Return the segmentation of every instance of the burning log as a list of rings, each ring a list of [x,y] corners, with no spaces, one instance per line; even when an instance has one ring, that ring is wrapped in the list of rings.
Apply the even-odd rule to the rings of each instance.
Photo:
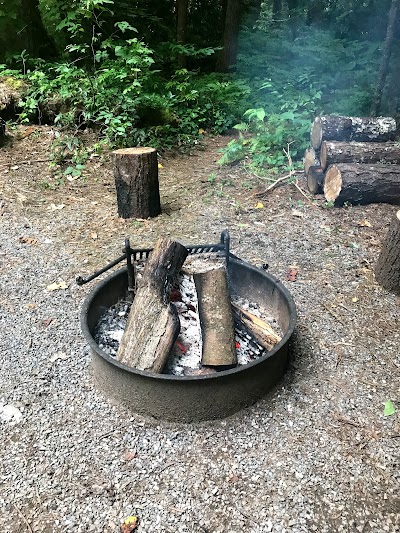
[[[325,172],[323,170],[320,166],[310,166],[307,173],[307,186],[309,191],[313,194],[319,194],[323,193],[323,188]]]
[[[381,163],[400,164],[400,144],[392,142],[380,143],[356,142],[322,141],[320,157],[321,163],[321,167],[325,170],[329,165],[339,163]]]
[[[382,246],[375,268],[375,276],[378,283],[388,290],[400,294],[400,209],[396,214],[396,215],[390,227]]]
[[[234,304],[232,304],[235,316],[235,318],[243,324],[245,328],[256,341],[262,346],[268,350],[271,350],[281,339],[281,338],[268,323],[255,315],[241,308]]]
[[[396,136],[396,121],[391,117],[350,117],[329,115],[316,117],[313,123],[311,131],[311,144],[314,149],[318,150],[323,140],[374,142],[380,142],[393,141]]]
[[[128,318],[127,325],[118,350],[117,359],[127,365],[142,370],[160,373],[163,369],[172,347],[179,333],[180,323],[175,307],[169,301],[169,291],[177,276],[183,263],[187,256],[187,249],[179,243],[166,239],[160,239],[156,244],[147,261],[142,277],[139,281],[137,291]]]
[[[391,165],[343,164],[330,166],[325,174],[324,187],[324,194],[327,201],[333,202],[339,206],[347,202],[354,204],[383,203],[400,204],[400,165]]]
[[[119,216],[123,218],[145,218],[158,216],[161,212],[159,188],[157,153],[154,148],[144,147],[132,148],[120,149],[113,152],[114,175],[117,194],[118,212]]]
[[[308,171],[311,166],[318,167],[320,166],[320,160],[314,148],[310,147],[305,152],[303,160],[304,162],[304,167],[305,175],[307,178],[308,172]]]
[[[237,359],[235,345],[235,340],[234,323],[232,313],[226,267],[213,269],[205,272],[194,274],[194,280],[198,296],[199,313],[203,344],[202,351],[202,365],[213,367],[232,367],[237,365]]]

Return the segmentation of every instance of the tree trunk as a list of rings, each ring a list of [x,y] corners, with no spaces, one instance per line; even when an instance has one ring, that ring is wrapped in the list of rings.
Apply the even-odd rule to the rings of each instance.
[[[381,143],[344,142],[343,142],[337,141],[322,141],[320,156],[321,166],[324,170],[330,165],[337,163],[381,163],[400,164],[400,144],[391,142]]]
[[[218,56],[216,70],[219,72],[228,72],[235,63],[236,61],[239,30],[240,26],[241,4],[241,0],[227,0],[223,37],[223,47]]]
[[[156,244],[147,261],[142,277],[139,282],[136,294],[131,307],[125,331],[118,350],[117,358],[120,362],[140,370],[158,373],[162,372],[170,352],[178,336],[180,328],[180,322],[175,308],[169,301],[169,292],[188,254],[187,249],[179,243],[166,239],[160,239]]]
[[[309,191],[313,194],[323,194],[324,176],[325,174],[323,170],[320,166],[310,166],[307,173],[307,186]]]
[[[39,0],[22,0],[21,7],[21,14],[24,26],[22,30],[19,32],[22,39],[22,45],[32,57],[40,57],[45,59],[53,57],[56,55],[56,50],[54,42],[49,36],[43,24],[39,9]]]
[[[311,144],[314,149],[319,150],[323,140],[349,141],[370,142],[380,142],[393,141],[396,136],[396,121],[391,117],[351,117],[327,115],[328,116],[320,116],[315,118],[311,130]]]
[[[177,43],[182,45],[186,44],[186,33],[188,10],[188,0],[176,0],[177,22]],[[178,57],[179,68],[185,68],[187,61],[187,57],[183,54],[179,54]]]
[[[199,314],[202,333],[202,365],[214,367],[224,367],[224,368],[236,366],[237,362],[234,325],[226,268],[224,267],[193,275],[198,296]]]
[[[385,85],[391,53],[397,19],[397,15],[399,3],[400,0],[392,0],[391,7],[389,13],[386,37],[383,49],[377,84],[373,103],[371,113],[374,116],[378,115],[380,111],[383,91]]]
[[[324,194],[327,201],[333,201],[336,205],[340,206],[345,203],[357,204],[380,203],[400,204],[400,165],[376,165],[372,166],[367,164],[339,164],[330,166],[325,174],[324,185]]]
[[[305,152],[303,160],[304,162],[304,168],[305,176],[307,176],[309,168],[313,166],[317,167],[320,166],[320,161],[318,156],[314,148],[308,148]]]
[[[282,0],[273,0],[272,9],[273,19],[275,23],[275,24],[279,24],[281,22],[282,10]]]
[[[400,209],[396,214],[396,215],[390,227],[382,246],[375,268],[375,276],[378,283],[388,290],[395,293],[400,294]]]
[[[158,216],[161,212],[159,189],[158,174],[157,151],[153,148],[142,147],[136,148],[119,149],[113,152],[114,174],[117,194],[118,210],[119,216],[123,218],[145,218]]]

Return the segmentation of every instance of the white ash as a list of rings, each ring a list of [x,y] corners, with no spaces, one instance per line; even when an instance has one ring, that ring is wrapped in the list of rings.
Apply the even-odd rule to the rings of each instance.
[[[192,274],[181,273],[176,286],[171,292],[171,299],[177,310],[181,325],[181,330],[164,370],[165,373],[180,376],[193,375],[193,371],[201,369],[202,345],[201,327],[199,318],[197,294]],[[115,357],[126,326],[130,305],[127,301],[120,301],[109,309],[101,318],[96,328],[94,338],[98,345],[109,355]],[[235,327],[235,336],[237,359],[238,366],[246,365],[265,354],[266,350],[261,346],[242,328]],[[281,333],[278,321],[258,305],[239,297],[233,297],[233,303],[261,318],[269,323],[277,332]],[[214,267],[218,264],[214,262]]]
[[[99,347],[106,353],[111,356],[115,357],[126,326],[128,316],[130,308],[130,303],[125,300],[120,300],[106,311],[101,317],[95,329],[94,338]]]

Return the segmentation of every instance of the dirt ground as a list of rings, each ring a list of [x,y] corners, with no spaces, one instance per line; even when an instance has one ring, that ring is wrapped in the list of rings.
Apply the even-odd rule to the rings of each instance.
[[[258,503],[250,497],[250,492],[258,493],[257,483],[240,474],[229,482],[228,493],[235,497],[234,484],[248,507],[240,527],[230,514],[211,509],[208,523],[208,531],[399,531],[400,523],[400,419],[400,298],[376,285],[373,271],[381,243],[397,207],[380,204],[343,208],[328,208],[322,196],[306,199],[292,184],[278,188],[261,200],[254,195],[268,186],[267,181],[253,175],[241,165],[220,168],[218,150],[230,140],[226,137],[211,137],[189,154],[160,158],[159,172],[162,214],[153,220],[123,220],[118,217],[113,176],[109,153],[88,161],[84,177],[57,187],[48,167],[49,147],[55,135],[51,127],[20,128],[13,133],[13,140],[0,149],[0,223],[4,228],[11,220],[22,232],[15,236],[15,246],[24,246],[35,254],[40,245],[47,242],[53,248],[50,256],[67,254],[73,259],[59,264],[54,280],[65,280],[72,286],[77,275],[88,275],[120,255],[125,236],[129,236],[133,247],[150,247],[159,236],[171,236],[186,244],[217,242],[221,231],[226,228],[230,230],[233,253],[258,266],[268,264],[269,271],[280,279],[294,296],[298,313],[298,325],[293,345],[293,360],[284,382],[263,401],[228,420],[228,426],[252,424],[252,417],[268,411],[275,422],[268,430],[269,444],[261,450],[263,467],[273,468],[281,460],[280,444],[297,465],[307,465],[309,477],[297,474],[290,486],[306,499],[283,508],[283,500],[278,498],[276,511],[270,510],[271,529],[266,521],[268,502]],[[22,531],[45,531],[38,512],[30,519],[31,529],[15,510],[14,519]],[[389,399],[395,404],[396,414],[384,417],[384,404]],[[89,289],[84,287],[74,289],[77,306]],[[215,448],[209,461],[217,461],[229,452]],[[303,508],[313,510],[303,522],[296,522]],[[2,269],[13,269],[11,256],[2,260]],[[177,529],[143,527],[142,531],[182,531]],[[7,302],[0,296],[0,310],[7,313]],[[281,478],[292,475],[287,464]],[[7,387],[2,386],[0,394],[7,397]],[[299,174],[299,185],[305,189],[304,179]],[[207,531],[199,526],[186,531]],[[18,508],[25,510],[22,496]],[[103,526],[98,531],[114,531]]]

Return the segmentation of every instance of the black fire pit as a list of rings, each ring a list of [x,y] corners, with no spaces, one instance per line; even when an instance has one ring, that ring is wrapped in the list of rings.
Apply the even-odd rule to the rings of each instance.
[[[208,375],[184,376],[157,374],[137,370],[123,364],[103,351],[94,340],[95,328],[101,316],[112,306],[127,296],[128,286],[129,256],[128,267],[121,269],[106,278],[90,293],[84,303],[81,314],[81,323],[84,335],[91,348],[94,372],[99,388],[108,395],[132,410],[140,414],[168,420],[188,422],[221,418],[228,416],[245,407],[254,403],[276,385],[286,371],[288,360],[288,343],[296,324],[296,310],[292,297],[285,287],[275,278],[266,272],[240,260],[228,252],[228,269],[231,291],[234,295],[256,303],[270,312],[276,318],[283,333],[282,340],[270,351],[256,360],[246,365]]]

